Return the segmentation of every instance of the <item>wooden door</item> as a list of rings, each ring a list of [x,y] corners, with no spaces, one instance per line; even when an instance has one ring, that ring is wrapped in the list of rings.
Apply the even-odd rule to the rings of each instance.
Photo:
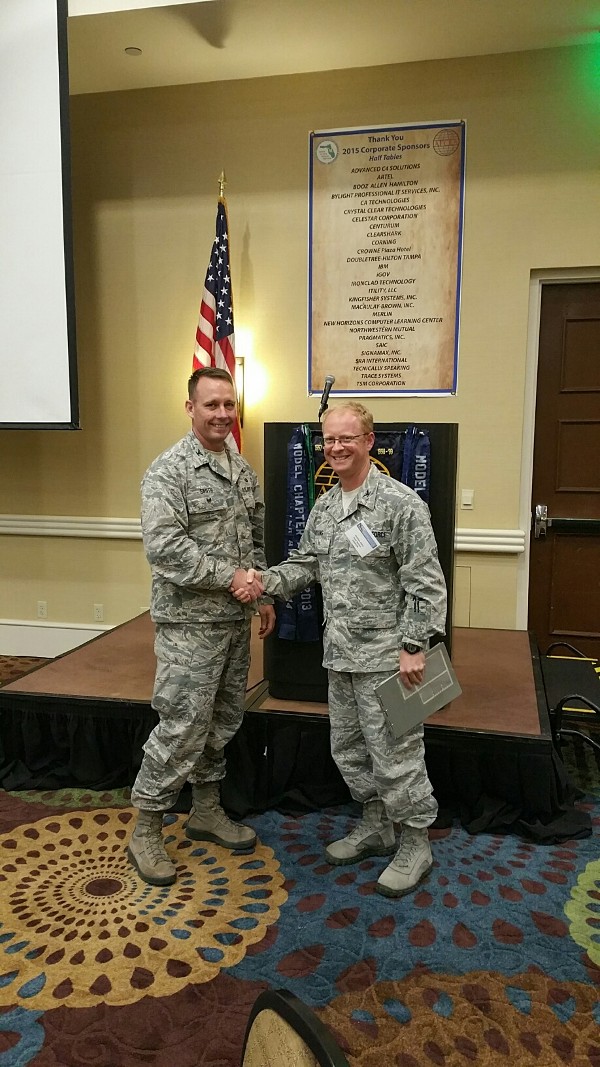
[[[529,587],[529,628],[535,632],[542,653],[551,642],[567,641],[588,655],[600,657],[600,282],[543,285],[542,291],[532,493],[532,524]],[[547,507],[547,527],[539,523],[536,537],[535,518],[537,505]]]

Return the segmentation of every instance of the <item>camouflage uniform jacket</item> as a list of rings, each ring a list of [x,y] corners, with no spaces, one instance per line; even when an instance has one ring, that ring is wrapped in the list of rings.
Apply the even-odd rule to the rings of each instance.
[[[370,471],[344,517],[340,484],[319,499],[311,512],[299,546],[284,563],[270,569],[265,576],[265,591],[287,599],[312,581],[321,580],[325,622],[323,665],[337,671],[373,672],[398,669],[399,646],[403,640],[418,642],[424,647],[432,634],[445,632],[446,588],[427,506],[411,489],[382,473],[371,463]],[[360,521],[364,522],[380,544],[363,558],[353,549],[345,533]]]
[[[264,505],[256,474],[237,452],[229,451],[231,482],[217,460],[190,431],[183,439],[156,458],[143,477],[141,523],[145,551],[152,570],[151,617],[157,623],[229,622],[252,615],[253,608],[239,603],[227,590],[237,568],[266,567],[264,551]]]

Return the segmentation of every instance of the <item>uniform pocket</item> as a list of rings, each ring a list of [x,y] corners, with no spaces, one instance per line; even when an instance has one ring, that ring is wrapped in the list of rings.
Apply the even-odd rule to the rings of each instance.
[[[370,552],[363,558],[365,561],[376,558],[384,558],[389,556],[391,552],[391,541],[389,537],[378,538],[379,543],[377,547]]]
[[[218,513],[224,511],[227,507],[227,501],[222,493],[212,490],[208,493],[191,493],[188,498],[188,515],[193,516],[196,521],[208,521]]]
[[[227,505],[225,500],[221,498],[217,499],[213,498],[203,498],[188,501],[188,512],[190,533],[212,523],[217,529],[227,516]]]
[[[165,766],[169,763],[171,753],[167,746],[155,737],[151,735],[142,748],[148,755],[158,763]]]

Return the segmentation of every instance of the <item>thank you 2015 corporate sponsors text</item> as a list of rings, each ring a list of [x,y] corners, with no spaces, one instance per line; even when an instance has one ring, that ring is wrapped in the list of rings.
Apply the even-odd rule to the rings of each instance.
[[[456,390],[464,170],[464,122],[416,126],[330,131],[310,134],[310,285],[309,392],[319,392],[326,374],[335,375],[335,393],[450,393]]]

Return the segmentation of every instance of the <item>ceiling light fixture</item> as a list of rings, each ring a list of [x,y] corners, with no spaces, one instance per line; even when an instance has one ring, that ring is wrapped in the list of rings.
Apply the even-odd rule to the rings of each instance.
[[[142,49],[138,47],[134,46],[125,47],[124,52],[128,55],[133,56],[137,56],[142,55]]]

